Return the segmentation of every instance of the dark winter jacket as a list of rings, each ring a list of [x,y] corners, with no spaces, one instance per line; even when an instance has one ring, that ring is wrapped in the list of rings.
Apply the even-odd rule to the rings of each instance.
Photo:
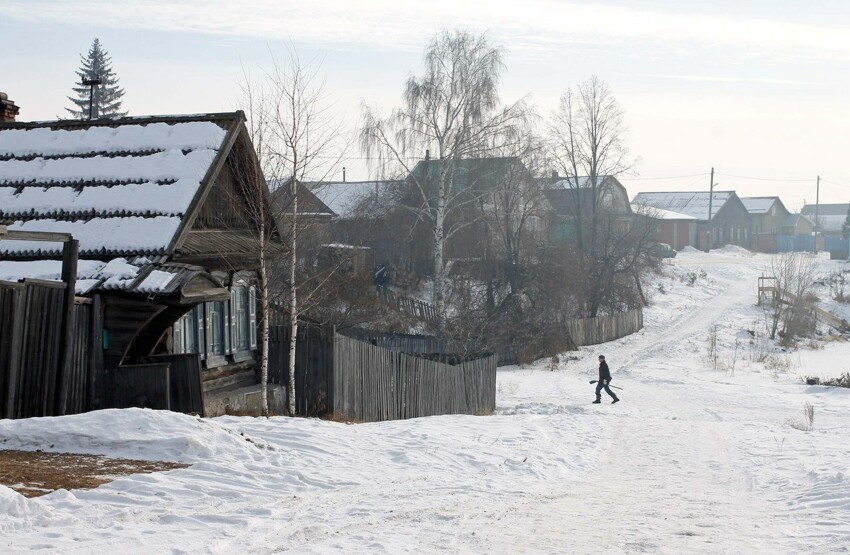
[[[607,362],[604,361],[599,364],[599,382],[606,381],[606,380],[610,382],[611,376]]]

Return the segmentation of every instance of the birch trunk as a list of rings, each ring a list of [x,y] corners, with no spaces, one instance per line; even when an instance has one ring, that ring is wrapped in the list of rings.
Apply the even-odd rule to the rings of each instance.
[[[295,392],[296,350],[297,345],[298,317],[296,270],[297,258],[297,214],[298,208],[297,183],[294,172],[291,180],[292,194],[292,217],[290,251],[290,327],[289,352],[288,395],[287,393],[289,416],[295,416],[296,412]],[[292,167],[297,169],[297,158]]]
[[[261,393],[261,415],[267,418],[269,417],[268,392],[269,345],[270,330],[269,313],[270,311],[268,271],[266,257],[265,239],[265,233],[264,224],[261,225],[260,271],[261,311],[261,350],[260,371]]]
[[[445,330],[446,321],[445,308],[445,275],[444,258],[445,234],[446,189],[445,177],[441,175],[435,211],[434,232],[434,271],[433,298],[436,315],[437,336],[442,336]]]

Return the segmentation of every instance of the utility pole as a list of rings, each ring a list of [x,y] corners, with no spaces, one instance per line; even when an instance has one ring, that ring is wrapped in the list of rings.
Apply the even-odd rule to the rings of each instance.
[[[817,244],[818,236],[818,228],[819,206],[819,190],[820,176],[817,176],[816,197],[815,217],[814,228],[814,254],[818,254],[818,248]]]
[[[708,218],[707,245],[706,252],[709,252],[712,246],[712,204],[713,198],[714,176],[714,169],[712,166],[711,170],[709,199]]]

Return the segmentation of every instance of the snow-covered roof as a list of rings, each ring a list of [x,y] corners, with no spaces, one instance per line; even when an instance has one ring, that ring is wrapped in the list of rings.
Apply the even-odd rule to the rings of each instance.
[[[79,259],[77,270],[76,295],[84,295],[95,289],[102,290],[131,290],[147,294],[164,292],[177,276],[177,272],[169,271],[168,267],[160,267],[147,263],[143,260],[132,263],[123,258],[117,258],[107,262],[96,260]],[[56,281],[61,281],[62,262],[57,260],[13,261],[0,260],[0,280],[16,282],[27,278]]]
[[[806,216],[802,214],[791,214],[786,217],[782,224],[784,226],[788,226],[795,227],[801,219],[813,225],[813,220]]]
[[[646,205],[658,209],[662,209],[689,215],[698,220],[708,220],[709,202],[709,192],[654,192],[638,193],[633,200],[634,204]],[[735,193],[731,191],[714,191],[711,200],[712,219]]]
[[[829,216],[841,216],[846,217],[850,208],[850,204],[846,203],[832,203],[828,204],[810,204],[804,205],[801,211],[802,214],[813,217],[817,211],[818,217]]]
[[[698,218],[678,212],[657,208],[651,206],[634,203],[633,202],[632,207],[633,212],[640,213],[645,211],[655,219],[664,220],[695,220]]]
[[[363,181],[361,182],[326,182],[309,184],[311,190],[317,197],[337,215],[343,218],[352,217],[356,208],[366,199],[373,199],[378,200],[390,185],[398,182],[390,181]]]
[[[0,123],[0,221],[11,221],[10,230],[70,232],[80,243],[80,255],[129,255],[164,252],[172,242],[186,213],[223,145],[227,129],[235,114],[190,117],[128,118],[87,122]],[[59,252],[60,244],[4,240],[0,245],[0,254],[54,255]]]
[[[779,201],[779,197],[772,196],[770,197],[741,197],[740,199],[749,213],[755,215],[766,214],[775,203]]]

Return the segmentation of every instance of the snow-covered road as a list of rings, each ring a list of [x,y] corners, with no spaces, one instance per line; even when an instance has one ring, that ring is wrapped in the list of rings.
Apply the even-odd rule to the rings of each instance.
[[[645,313],[646,328],[638,334],[576,353],[552,372],[545,360],[534,366],[499,369],[497,414],[487,417],[449,416],[355,426],[309,419],[196,418],[152,411],[108,411],[55,419],[0,421],[0,446],[193,462],[193,467],[154,475],[126,477],[91,491],[58,492],[30,501],[0,485],[0,552],[41,551],[62,553],[328,553],[598,553],[642,552],[665,553],[845,553],[850,545],[850,391],[800,385],[799,374],[831,375],[850,368],[850,342],[824,342],[821,349],[766,355],[746,330],[759,330],[761,313],[755,306],[756,280],[768,258],[734,251],[681,254],[653,284],[653,304]],[[592,406],[596,353],[606,354],[623,402]],[[804,401],[815,406],[815,430],[803,433],[788,424],[801,416]],[[707,359],[707,338],[712,327],[717,329],[719,370]],[[698,272],[694,286],[686,285],[686,272]]]

